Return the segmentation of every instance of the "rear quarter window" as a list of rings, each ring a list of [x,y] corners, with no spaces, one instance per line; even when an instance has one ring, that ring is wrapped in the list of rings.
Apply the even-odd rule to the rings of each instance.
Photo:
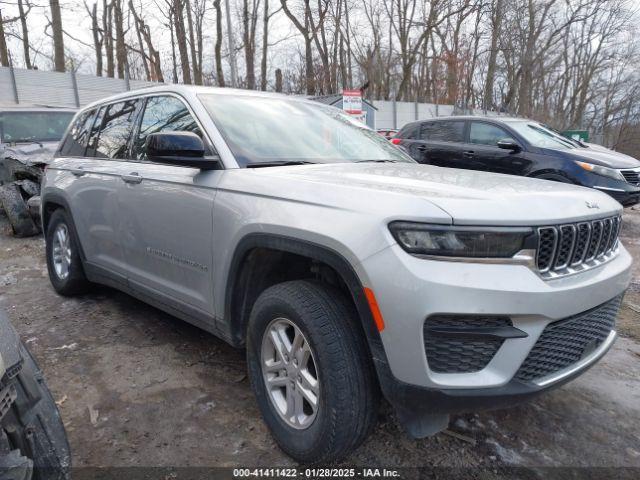
[[[59,156],[75,157],[80,157],[85,155],[86,148],[90,130],[96,115],[96,110],[95,109],[80,113],[73,123],[61,146]]]

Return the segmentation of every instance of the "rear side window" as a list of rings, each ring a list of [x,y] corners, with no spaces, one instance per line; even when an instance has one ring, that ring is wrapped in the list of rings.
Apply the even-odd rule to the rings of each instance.
[[[139,160],[146,160],[145,142],[149,134],[165,131],[187,131],[195,133],[202,138],[202,133],[197,123],[184,103],[177,98],[170,96],[149,97],[145,107],[141,122],[139,131],[134,143],[134,156]]]
[[[452,142],[464,142],[464,121],[438,121],[436,122],[424,122],[421,129],[421,140]]]
[[[503,129],[494,125],[482,122],[471,122],[469,135],[470,143],[495,146],[501,140],[511,139],[511,136]]]
[[[132,132],[135,120],[135,116],[140,100],[138,99],[129,100],[109,105],[101,110],[103,114],[100,130],[93,143],[95,147],[95,151],[94,155],[99,158],[124,159],[128,158],[128,147]]]
[[[90,110],[80,114],[73,124],[65,139],[60,151],[60,156],[75,157],[80,157],[84,156],[91,127],[95,118],[96,110]]]

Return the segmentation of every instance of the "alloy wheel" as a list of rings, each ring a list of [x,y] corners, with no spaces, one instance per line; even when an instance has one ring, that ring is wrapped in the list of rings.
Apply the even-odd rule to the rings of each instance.
[[[302,332],[291,320],[284,318],[276,318],[268,325],[263,336],[261,351],[261,365],[263,377],[270,401],[282,419],[290,426],[297,429],[306,429],[312,424],[318,413],[320,385],[314,354],[308,341]]]
[[[64,281],[69,275],[71,260],[71,245],[69,231],[67,227],[63,222],[57,226],[54,232],[52,242],[52,258],[55,272],[58,278]]]

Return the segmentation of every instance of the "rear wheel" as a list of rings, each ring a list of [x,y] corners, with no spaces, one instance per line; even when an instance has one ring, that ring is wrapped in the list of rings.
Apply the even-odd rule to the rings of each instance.
[[[352,307],[339,291],[321,284],[307,281],[292,281],[273,286],[263,292],[253,307],[247,334],[247,354],[250,379],[262,414],[280,447],[294,459],[303,463],[332,462],[344,457],[364,440],[375,423],[378,404],[378,393],[371,361],[368,357],[365,338],[358,327]]]
[[[47,227],[46,240],[46,256],[49,278],[54,288],[59,294],[67,296],[76,295],[86,292],[90,285],[84,273],[76,235],[66,211],[58,209],[51,216]]]

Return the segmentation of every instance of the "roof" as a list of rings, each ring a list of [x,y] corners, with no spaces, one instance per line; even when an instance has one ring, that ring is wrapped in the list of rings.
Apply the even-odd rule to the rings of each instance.
[[[519,117],[514,117],[491,115],[453,115],[449,116],[445,116],[420,119],[409,123],[417,123],[427,121],[434,121],[457,120],[475,120],[480,119],[484,120],[493,121],[499,123],[519,121],[530,121],[535,122],[535,120]]]
[[[0,105],[0,112],[65,112],[74,113],[78,110],[74,108],[58,107],[50,107],[45,105],[39,106],[37,105],[25,107],[12,105],[13,106],[6,106]]]
[[[313,96],[308,96],[307,98],[314,101],[329,105],[333,105],[339,102],[343,98],[341,94],[329,94],[331,95]],[[368,105],[373,109],[377,110],[377,108],[370,102],[363,98],[362,102]]]
[[[287,95],[279,93],[267,92],[252,90],[230,88],[188,85],[166,84],[160,84],[156,86],[145,87],[106,97],[85,106],[82,108],[90,108],[94,107],[122,99],[126,99],[144,95],[150,95],[156,93],[173,93],[186,96],[210,93],[225,95],[247,96],[269,98],[282,98],[305,102],[310,100],[301,96]]]

